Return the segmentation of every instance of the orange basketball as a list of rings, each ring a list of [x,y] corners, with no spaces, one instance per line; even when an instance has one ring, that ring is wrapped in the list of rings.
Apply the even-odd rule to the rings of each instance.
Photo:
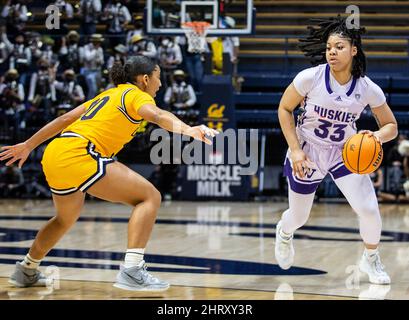
[[[344,145],[342,154],[344,163],[348,170],[354,173],[361,174],[369,174],[373,172],[378,169],[382,161],[383,157],[383,150],[381,145],[374,136],[369,136],[369,134],[358,133],[352,136],[346,141]]]

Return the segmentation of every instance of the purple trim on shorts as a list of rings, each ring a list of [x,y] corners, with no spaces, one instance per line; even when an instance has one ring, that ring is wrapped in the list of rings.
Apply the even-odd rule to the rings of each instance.
[[[289,185],[292,191],[302,194],[309,194],[314,193],[317,189],[322,179],[312,180],[314,181],[303,180],[296,178],[301,181],[305,181],[305,183],[301,183],[295,180],[295,179],[292,173],[292,169],[290,163],[290,162],[287,157],[285,162],[284,169],[284,175],[288,177]],[[320,181],[318,182],[313,182],[315,181]]]
[[[293,191],[300,194],[310,194],[315,193],[320,183],[303,184],[296,181],[294,179],[292,175],[290,175],[286,177],[288,177],[289,185],[292,191]]]
[[[292,168],[290,162],[288,158],[286,158],[284,166],[284,174],[285,176],[289,176],[291,175],[294,179],[295,181],[300,182],[307,183],[311,183],[318,182],[318,183],[322,181],[322,179],[318,179],[306,180],[301,179],[297,177],[292,174]]]
[[[352,174],[352,172],[348,170],[345,166],[346,165],[344,165],[339,168],[333,171],[329,171],[330,174],[332,175],[333,179],[337,179],[346,176],[350,174]]]
[[[336,164],[327,170],[330,171],[331,171],[336,167],[343,163],[343,161],[340,162]]]

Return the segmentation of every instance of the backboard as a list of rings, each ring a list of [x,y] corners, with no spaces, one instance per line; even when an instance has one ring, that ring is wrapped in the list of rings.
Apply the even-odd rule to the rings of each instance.
[[[145,9],[145,32],[150,35],[182,35],[185,31],[180,27],[184,22],[197,21],[204,21],[209,22],[211,26],[207,34],[215,36],[230,35],[246,35],[254,33],[254,15],[253,0],[181,0],[177,1],[167,0],[147,0],[147,5]]]

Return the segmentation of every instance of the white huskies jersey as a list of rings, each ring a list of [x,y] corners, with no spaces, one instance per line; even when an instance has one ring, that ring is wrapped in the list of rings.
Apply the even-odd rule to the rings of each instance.
[[[366,106],[368,105],[372,108],[378,107],[384,104],[386,99],[382,89],[367,77],[353,78],[345,85],[340,85],[330,73],[330,69],[328,64],[323,64],[315,67],[306,69],[299,73],[293,80],[293,84],[300,95],[305,97],[303,105],[305,110],[299,117],[297,123],[297,134],[303,139],[315,144],[324,146],[333,145],[343,145],[346,140],[357,131],[355,123]]]

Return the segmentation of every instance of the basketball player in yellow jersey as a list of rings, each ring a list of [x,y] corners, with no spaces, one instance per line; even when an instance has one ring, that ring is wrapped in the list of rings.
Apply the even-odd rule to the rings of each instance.
[[[40,262],[77,220],[84,204],[85,193],[112,202],[124,203],[132,206],[133,210],[128,226],[128,244],[124,262],[117,276],[115,287],[136,291],[163,291],[169,289],[169,284],[149,274],[144,263],[144,251],[152,230],[161,201],[160,193],[152,184],[135,172],[112,158],[132,139],[142,121],[152,122],[169,131],[186,135],[209,144],[212,142],[205,136],[213,137],[218,132],[203,125],[194,127],[190,127],[168,112],[160,109],[155,105],[154,98],[161,85],[159,67],[147,57],[137,56],[129,59],[124,66],[116,63],[110,71],[111,78],[116,87],[106,91],[49,123],[25,142],[1,148],[0,160],[7,160],[7,166],[17,161],[20,169],[32,150],[45,141],[60,133],[46,148],[42,161],[43,170],[51,190],[57,214],[40,229],[28,253],[22,262],[18,262],[9,282],[19,287],[38,286],[46,285],[44,274],[37,270]]]

